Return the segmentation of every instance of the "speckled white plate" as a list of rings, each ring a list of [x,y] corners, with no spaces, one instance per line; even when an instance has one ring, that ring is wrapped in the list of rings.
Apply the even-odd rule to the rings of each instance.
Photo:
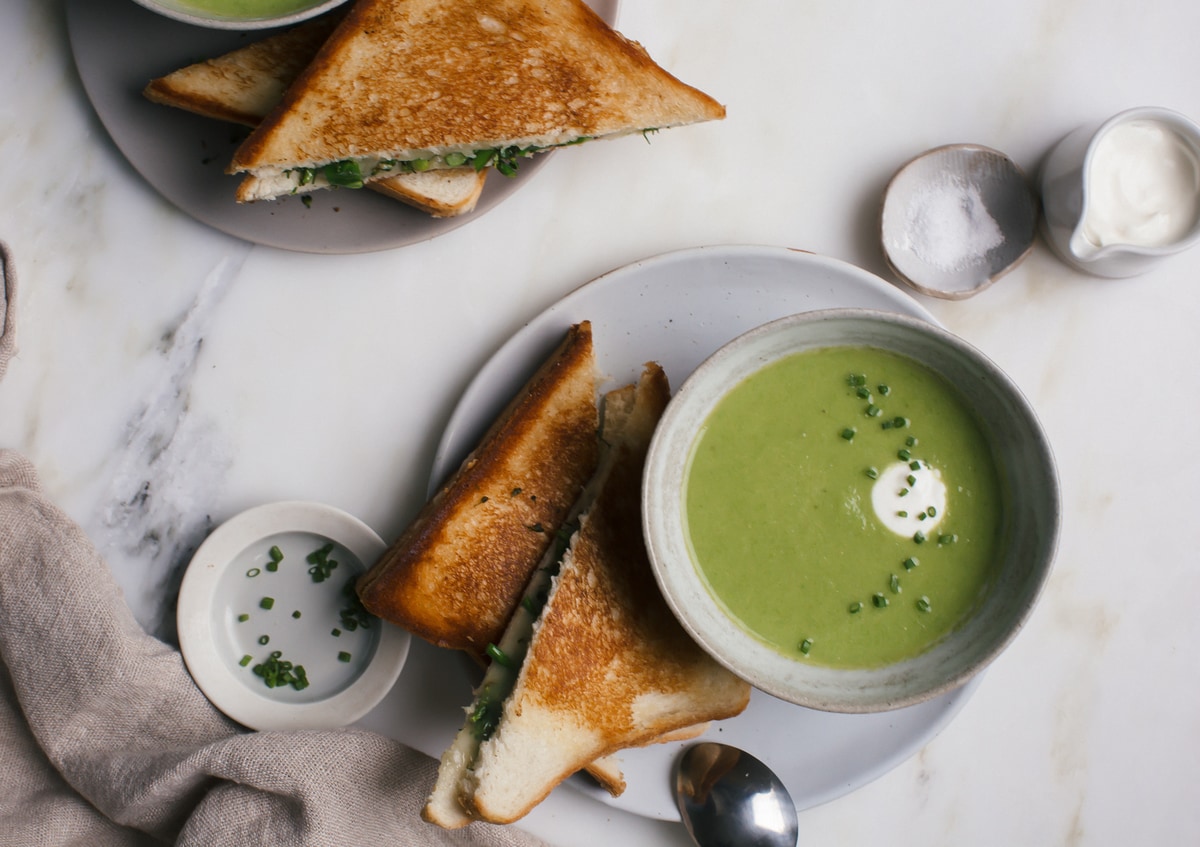
[[[229,717],[252,729],[306,729],[340,727],[356,721],[384,698],[402,671],[412,637],[405,631],[369,616],[364,618],[349,585],[384,553],[383,540],[361,521],[332,507],[306,501],[268,504],[246,511],[218,527],[197,550],[181,584],[177,615],[180,646],[190,674],[211,702]],[[304,667],[308,686],[269,686],[255,670],[272,657]]]
[[[370,252],[409,245],[446,233],[481,216],[526,184],[556,153],[547,153],[525,161],[514,179],[491,174],[474,212],[458,217],[438,219],[371,191],[314,191],[310,208],[295,198],[239,205],[233,197],[240,178],[223,172],[247,129],[150,102],[140,94],[150,80],[188,64],[219,55],[273,33],[275,29],[248,33],[192,26],[148,11],[130,0],[66,0],[67,27],[79,75],[94,109],[123,156],[163,197],[200,222],[246,241],[295,251],[334,254]],[[589,0],[589,4],[611,25],[616,20],[618,0]]]
[[[430,492],[458,465],[502,407],[575,321],[591,320],[598,368],[608,388],[634,380],[647,360],[658,360],[676,389],[700,363],[728,341],[754,327],[787,315],[820,309],[858,307],[895,312],[937,324],[933,317],[906,293],[869,272],[837,260],[780,247],[716,246],[680,251],[633,263],[584,285],[533,319],[493,355],[469,386],[452,415],[437,452],[430,482]],[[918,705],[870,715],[833,714],[800,707],[755,690],[748,708],[739,717],[715,723],[704,737],[738,746],[768,764],[784,781],[800,810],[834,799],[883,774],[920,749],[958,712],[976,686],[977,680]],[[568,783],[607,805],[647,817],[678,821],[679,814],[670,790],[670,765],[687,743],[671,743],[621,753],[628,788],[617,799],[580,776]],[[404,737],[414,738],[418,727],[408,726]],[[446,721],[461,722],[461,712]]]

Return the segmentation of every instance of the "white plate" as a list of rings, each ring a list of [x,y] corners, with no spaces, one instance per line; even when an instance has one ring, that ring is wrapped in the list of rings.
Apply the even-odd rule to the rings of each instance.
[[[553,153],[539,155],[522,163],[517,177],[490,175],[475,211],[459,217],[438,219],[371,191],[314,191],[310,209],[296,197],[252,204],[236,204],[234,194],[240,178],[223,173],[237,145],[249,130],[147,101],[140,93],[150,80],[202,59],[214,57],[276,31],[268,29],[251,34],[192,26],[154,13],[128,0],[66,0],[67,26],[77,68],[90,101],[114,142],[135,169],[168,200],[200,222],[247,241],[297,251],[320,253],[361,253],[404,246],[444,234],[486,213],[528,182]],[[610,24],[615,23],[618,0],[589,0],[589,4]]]
[[[285,502],[256,507],[223,523],[203,542],[190,563],[180,589],[177,614],[181,650],[192,677],[214,705],[231,718],[252,729],[311,729],[344,726],[357,720],[387,695],[404,665],[411,639],[408,633],[372,617],[366,627],[344,619],[343,612],[356,606],[343,591],[383,553],[385,544],[369,527],[344,512],[317,503]],[[309,684],[305,687],[270,686],[253,670],[276,650],[280,659],[304,666]],[[317,581],[309,555],[327,547],[328,577]],[[282,552],[282,559],[273,562],[272,547]]]
[[[645,360],[656,360],[664,367],[673,386],[678,387],[697,365],[726,342],[752,327],[789,314],[824,308],[862,307],[892,311],[936,323],[912,298],[873,274],[839,261],[785,248],[738,246],[700,248],[671,253],[623,267],[583,286],[532,320],[497,352],[473,380],[452,415],[435,457],[430,492],[458,465],[494,417],[574,322],[591,320],[598,366],[607,387],[635,380]],[[847,793],[891,769],[926,744],[965,703],[976,683],[970,685],[920,705],[873,715],[832,714],[804,709],[756,691],[743,715],[713,725],[705,737],[742,747],[781,775],[800,810]],[[620,754],[629,787],[616,799],[579,777],[569,783],[607,805],[640,815],[669,820],[680,819],[670,792],[669,770],[684,743],[653,746]]]

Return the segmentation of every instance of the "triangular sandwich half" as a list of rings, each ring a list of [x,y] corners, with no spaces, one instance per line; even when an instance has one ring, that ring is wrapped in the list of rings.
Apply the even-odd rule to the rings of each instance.
[[[149,82],[142,93],[152,101],[208,117],[254,127],[279,104],[287,88],[311,61],[341,18],[325,16],[251,43],[228,53],[184,67]],[[457,216],[474,210],[482,190],[487,172],[464,167],[419,173],[397,174],[370,183],[373,189],[437,217]]]
[[[712,659],[683,631],[660,594],[647,557],[641,532],[640,485],[645,455],[653,430],[670,395],[665,376],[657,365],[649,365],[639,382],[632,411],[612,440],[610,451],[597,473],[595,500],[584,514],[547,592],[535,580],[497,649],[459,737],[443,756],[436,785],[422,814],[428,820],[451,829],[477,819],[506,824],[524,816],[560,782],[586,764],[621,749],[650,743],[668,733],[741,713],[749,701],[749,687]]]
[[[599,447],[595,365],[590,322],[585,321],[570,328],[560,344],[512,400],[473,451],[357,585],[360,598],[369,611],[437,645],[466,651],[481,659],[488,644],[498,642],[537,565],[596,467]]]
[[[708,95],[686,85],[655,64],[642,47],[614,31],[581,0],[477,0],[468,4],[439,0],[359,0],[285,96],[283,102],[238,149],[228,171],[247,174],[237,194],[244,203],[334,185],[355,186],[398,172],[468,165],[480,169],[491,166],[511,175],[522,157],[559,146],[723,118],[726,110]]]

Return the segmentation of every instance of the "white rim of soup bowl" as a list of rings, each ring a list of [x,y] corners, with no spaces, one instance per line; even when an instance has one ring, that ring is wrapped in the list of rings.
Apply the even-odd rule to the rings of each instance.
[[[670,608],[691,637],[721,664],[763,692],[799,705],[830,712],[863,713],[884,711],[920,703],[964,684],[1003,651],[1028,619],[1049,573],[1057,546],[1060,510],[1058,477],[1050,447],[1032,408],[1013,381],[979,351],[956,336],[925,321],[888,312],[859,309],[834,309],[797,314],[764,324],[734,339],[705,360],[680,388],[667,407],[651,443],[643,479],[643,523],[646,545],[656,580]],[[978,411],[974,413],[995,453],[1003,444],[1029,454],[1019,469],[997,465],[1005,491],[1001,568],[978,613],[923,653],[880,669],[834,669],[788,658],[738,626],[706,588],[689,551],[682,500],[691,451],[703,420],[734,385],[779,358],[806,350],[845,345],[868,346],[905,354],[941,374],[961,393],[960,378],[978,376],[992,407],[1005,410],[1006,424],[999,429]],[[917,351],[941,350],[949,362],[929,363]]]
[[[233,30],[255,30],[286,26],[296,24],[318,16],[348,2],[348,0],[324,0],[304,9],[276,16],[252,17],[206,15],[199,9],[191,9],[176,0],[133,0],[137,4],[150,11],[180,22],[207,28]]]

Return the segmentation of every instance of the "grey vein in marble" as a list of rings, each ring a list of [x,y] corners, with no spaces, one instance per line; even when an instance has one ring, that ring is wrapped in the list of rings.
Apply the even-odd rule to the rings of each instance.
[[[190,387],[202,349],[205,333],[216,315],[232,280],[237,276],[242,261],[225,258],[213,268],[179,322],[164,333],[156,351],[162,356],[160,376],[141,407],[132,417],[113,472],[109,496],[105,498],[93,535],[100,550],[111,562],[120,559],[127,565],[119,570],[138,581],[124,586],[133,609],[143,610],[141,624],[151,633],[170,642],[176,641],[174,607],[179,585],[189,560],[214,525],[205,505],[213,500],[232,461],[231,449],[214,422],[191,411]]]

